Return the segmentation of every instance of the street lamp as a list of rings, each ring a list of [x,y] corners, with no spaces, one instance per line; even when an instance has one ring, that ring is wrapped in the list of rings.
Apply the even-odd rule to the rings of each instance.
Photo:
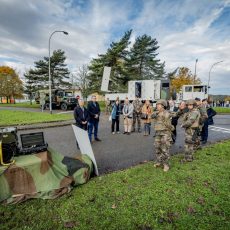
[[[215,63],[211,66],[211,67],[209,71],[208,85],[207,88],[208,86],[208,93],[209,95],[209,90],[210,78],[210,74],[213,67],[218,64],[224,61],[220,61]]]
[[[49,38],[49,100],[50,114],[52,114],[52,99],[51,84],[51,74],[50,65],[51,67],[50,58],[50,45],[51,37],[52,37],[54,33],[56,33],[60,32],[66,34],[64,35],[68,35],[68,32],[64,31],[56,31],[52,32],[52,33]]]
[[[195,71],[193,83],[195,85],[196,72],[196,68],[198,60],[199,59],[196,59],[195,64]]]

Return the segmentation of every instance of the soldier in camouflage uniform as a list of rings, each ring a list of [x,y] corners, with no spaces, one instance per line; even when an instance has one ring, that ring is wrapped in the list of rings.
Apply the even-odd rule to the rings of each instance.
[[[196,103],[197,105],[197,109],[198,109],[200,113],[199,126],[199,131],[200,131],[198,136],[197,137],[195,148],[195,149],[199,149],[201,144],[200,141],[200,134],[201,132],[205,121],[208,117],[206,108],[203,105],[200,98],[195,98]]]
[[[152,116],[154,120],[155,138],[155,143],[156,159],[157,157],[156,162],[153,167],[158,167],[163,166],[165,171],[166,173],[169,169],[169,160],[170,156],[169,152],[172,141],[171,132],[172,132],[174,128],[171,124],[171,117],[170,113],[166,110],[167,104],[168,103],[164,100],[158,100],[156,106],[157,104],[157,112],[154,112]]]
[[[182,125],[181,127],[185,128],[185,156],[183,162],[190,161],[194,160],[193,159],[193,153],[196,148],[197,138],[198,135],[197,134],[199,127],[200,113],[198,109],[197,107],[196,109],[196,101],[192,99],[187,101],[187,105],[189,110],[183,117]]]
[[[142,107],[142,103],[137,96],[133,102],[134,109],[133,114],[133,118],[132,131],[135,132],[136,123],[137,121],[138,128],[138,132],[141,132],[141,117]]]

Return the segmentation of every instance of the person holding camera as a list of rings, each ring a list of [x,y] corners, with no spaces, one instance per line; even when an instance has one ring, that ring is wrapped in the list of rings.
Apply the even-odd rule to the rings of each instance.
[[[151,105],[149,100],[146,100],[144,106],[143,104],[141,118],[143,120],[144,126],[144,136],[146,136],[150,135],[151,129],[151,116],[153,113],[153,107]]]

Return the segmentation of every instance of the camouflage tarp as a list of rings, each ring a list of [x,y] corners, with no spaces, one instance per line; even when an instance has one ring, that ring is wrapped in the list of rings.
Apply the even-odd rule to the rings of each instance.
[[[88,156],[83,154],[80,158],[73,158],[65,157],[49,148],[47,152],[42,152],[37,154],[15,157],[15,163],[11,165],[7,168],[6,166],[0,166],[0,202],[7,204],[21,202],[31,198],[54,199],[68,192],[75,186],[86,183],[88,181],[93,170],[93,165],[91,160]]]

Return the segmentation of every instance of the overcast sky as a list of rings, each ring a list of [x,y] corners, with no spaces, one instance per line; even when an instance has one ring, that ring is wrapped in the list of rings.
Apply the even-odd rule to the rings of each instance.
[[[129,28],[134,30],[130,41],[134,41],[136,36],[147,34],[158,40],[160,46],[159,51],[159,58],[166,63],[166,71],[170,72],[179,66],[189,67],[193,73],[195,69],[195,60],[198,59],[197,68],[197,74],[201,79],[203,83],[207,83],[209,71],[213,63],[220,61],[224,61],[213,68],[211,72],[210,93],[219,94],[230,94],[230,0],[84,0],[0,0],[0,65],[8,65],[14,67],[22,77],[25,70],[32,66],[34,62],[48,55],[48,40],[51,33],[56,30],[64,30],[69,32],[68,36],[57,32],[52,38],[51,49],[61,49],[66,52],[67,63],[71,71],[74,71],[83,64],[87,64],[97,54],[105,52],[111,42],[119,39]]]

